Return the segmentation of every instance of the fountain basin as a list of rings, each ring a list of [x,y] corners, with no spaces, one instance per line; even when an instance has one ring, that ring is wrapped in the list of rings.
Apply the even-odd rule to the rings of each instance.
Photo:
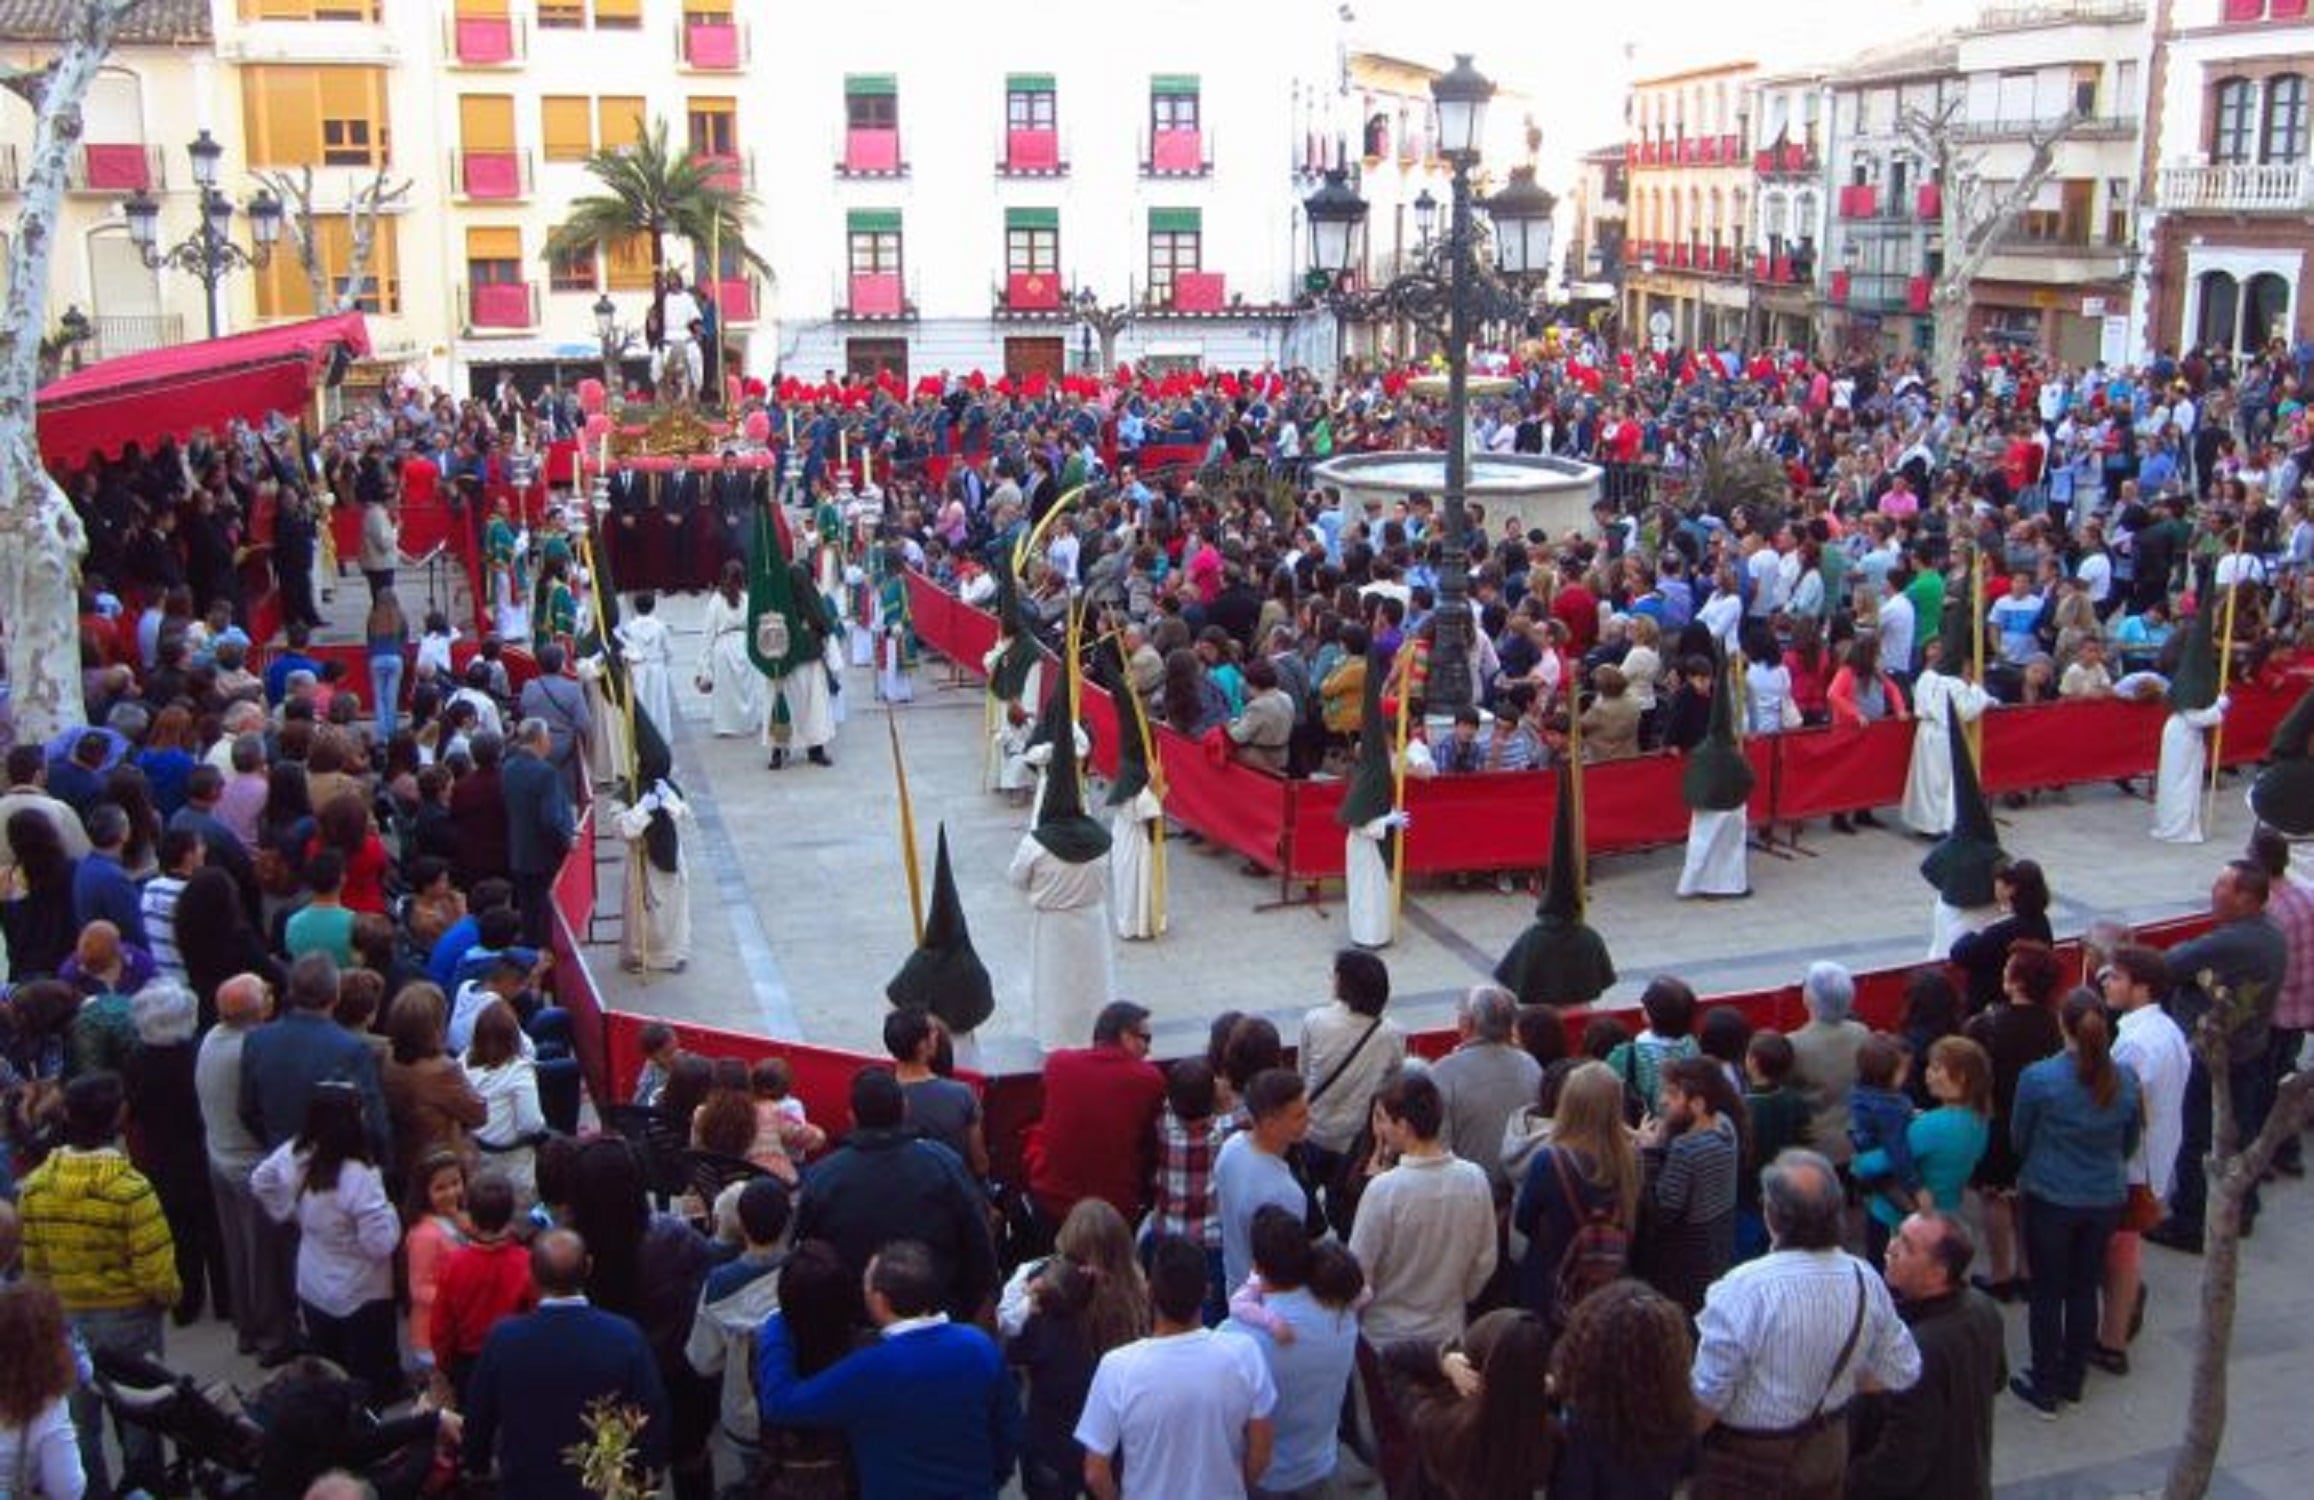
[[[1483,508],[1485,533],[1491,540],[1503,537],[1506,522],[1516,522],[1519,535],[1539,529],[1555,540],[1570,532],[1589,534],[1596,530],[1590,508],[1600,493],[1601,470],[1595,465],[1556,456],[1525,454],[1471,455],[1464,499]],[[1378,499],[1386,512],[1411,494],[1422,493],[1439,502],[1444,494],[1445,454],[1426,451],[1389,451],[1339,456],[1314,467],[1314,482],[1338,489],[1353,516],[1362,512],[1367,499]]]

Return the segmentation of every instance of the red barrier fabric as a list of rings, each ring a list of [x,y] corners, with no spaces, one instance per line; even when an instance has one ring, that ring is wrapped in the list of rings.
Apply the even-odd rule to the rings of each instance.
[[[2158,761],[2160,733],[2167,713],[2160,706],[2107,699],[2069,704],[2055,710],[2006,710],[1988,713],[1983,720],[1982,780],[1987,791],[1998,793],[2141,775]],[[2046,718],[2048,711],[2064,714],[2062,721]]]
[[[1248,858],[1266,869],[1277,869],[1284,858],[1288,783],[1282,778],[1231,759],[1215,762],[1201,745],[1163,725],[1155,727],[1154,737],[1165,777],[1165,804],[1168,815],[1212,842]],[[1336,829],[1335,868],[1340,869],[1339,837]]]
[[[1779,764],[1775,814],[1779,820],[1796,821],[1832,813],[1894,804],[1901,801],[1915,727],[1908,721],[1885,720],[1865,727],[1800,730],[1772,737]]]

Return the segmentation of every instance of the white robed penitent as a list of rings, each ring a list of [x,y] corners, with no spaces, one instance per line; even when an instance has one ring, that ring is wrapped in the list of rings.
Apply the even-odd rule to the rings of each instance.
[[[667,625],[654,614],[639,614],[622,621],[616,631],[638,708],[650,715],[654,723],[671,732],[675,721],[673,686],[673,639]]]
[[[1146,786],[1126,802],[1113,808],[1110,825],[1111,847],[1109,858],[1115,929],[1119,937],[1129,940],[1151,940],[1164,932],[1166,923],[1158,910],[1156,861],[1150,823],[1162,815],[1162,803]]]
[[[1940,837],[1951,830],[1953,819],[1953,778],[1947,722],[1956,718],[1963,726],[1978,720],[1992,700],[1981,686],[1933,669],[1921,673],[1914,688],[1915,735],[1900,814],[1907,827],[1920,834]]]
[[[2152,837],[2163,842],[2196,844],[2206,841],[2203,817],[2208,761],[2207,733],[2222,720],[2229,701],[2222,697],[2207,708],[2170,712],[2163,726],[2158,764]]]
[[[765,716],[764,679],[750,661],[747,650],[748,613],[745,595],[735,604],[718,591],[710,594],[704,618],[702,651],[697,670],[698,680],[707,684],[710,701],[712,733],[718,737],[740,737],[760,734]]]
[[[620,954],[622,966],[630,970],[677,971],[686,967],[690,954],[691,936],[687,870],[680,837],[692,819],[686,804],[668,783],[662,781],[635,804],[621,809],[613,819],[613,828],[628,847]],[[678,830],[676,868],[668,872],[651,861],[646,836],[656,812],[664,812],[675,821]]]
[[[1747,808],[1741,807],[1723,811],[1691,810],[1684,860],[1676,888],[1678,897],[1709,896],[1739,896],[1749,892]]]
[[[1011,884],[1025,893],[1031,910],[1029,992],[1033,1034],[1046,1050],[1090,1045],[1094,1019],[1113,996],[1112,949],[1106,902],[1111,873],[1107,854],[1075,864],[1052,853],[1031,833],[1021,839],[1006,875]]]

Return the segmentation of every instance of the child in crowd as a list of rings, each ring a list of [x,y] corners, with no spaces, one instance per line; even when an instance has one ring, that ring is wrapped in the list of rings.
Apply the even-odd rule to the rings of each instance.
[[[666,1086],[675,1057],[679,1051],[673,1029],[664,1023],[652,1022],[643,1026],[636,1035],[643,1058],[631,1102],[646,1108],[655,1108]]]
[[[1753,1161],[1772,1162],[1784,1149],[1808,1145],[1810,1111],[1806,1098],[1789,1083],[1796,1066],[1796,1053],[1787,1037],[1775,1031],[1756,1032],[1747,1044],[1744,1062],[1748,1085],[1744,1098]],[[1761,1206],[1758,1172],[1749,1170],[1739,1175],[1736,1257],[1739,1262],[1766,1253],[1768,1243]]]
[[[432,1329],[441,1268],[449,1255],[468,1241],[466,1217],[467,1174],[462,1161],[454,1152],[440,1151],[426,1155],[410,1174],[404,1211],[405,1231],[403,1250],[408,1289],[408,1347],[420,1373],[433,1366]]]
[[[1153,1208],[1149,1223],[1149,1235],[1177,1235],[1204,1248],[1208,1263],[1207,1323],[1219,1322],[1222,1284],[1221,1221],[1211,1170],[1230,1126],[1218,1108],[1218,1085],[1212,1066],[1202,1058],[1189,1058],[1175,1063],[1168,1076],[1166,1102],[1157,1122],[1158,1147]]]
[[[825,1132],[809,1122],[803,1102],[793,1095],[791,1068],[784,1058],[770,1057],[755,1062],[747,1078],[756,1111],[756,1149],[769,1153],[774,1148],[799,1166],[825,1145]]]
[[[1907,1137],[1915,1110],[1903,1089],[1910,1056],[1898,1039],[1876,1034],[1864,1040],[1857,1053],[1857,1077],[1850,1095],[1849,1135],[1856,1154],[1880,1151],[1888,1164],[1886,1173],[1859,1182],[1910,1210],[1922,1187]],[[1880,1263],[1890,1231],[1876,1219],[1867,1218],[1867,1247],[1870,1260]]]
[[[416,681],[423,682],[433,678],[448,680],[452,672],[452,649],[460,634],[450,623],[445,612],[436,608],[427,612],[416,653]]]
[[[437,1383],[437,1396],[458,1395],[456,1405],[463,1407],[463,1387],[490,1330],[503,1319],[532,1309],[538,1297],[530,1276],[527,1248],[510,1233],[516,1201],[512,1184],[504,1176],[484,1172],[467,1187],[467,1241],[447,1254],[436,1279],[429,1341]]]

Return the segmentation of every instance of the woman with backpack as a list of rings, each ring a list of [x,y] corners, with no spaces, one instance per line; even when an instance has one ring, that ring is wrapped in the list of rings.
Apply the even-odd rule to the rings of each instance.
[[[1557,1334],[1582,1298],[1626,1271],[1630,1241],[1636,1226],[1642,1176],[1638,1156],[1624,1122],[1623,1083],[1606,1063],[1588,1062],[1568,1073],[1559,1089],[1549,1143],[1533,1152],[1514,1200],[1513,1224],[1529,1243],[1520,1281],[1522,1303]]]

